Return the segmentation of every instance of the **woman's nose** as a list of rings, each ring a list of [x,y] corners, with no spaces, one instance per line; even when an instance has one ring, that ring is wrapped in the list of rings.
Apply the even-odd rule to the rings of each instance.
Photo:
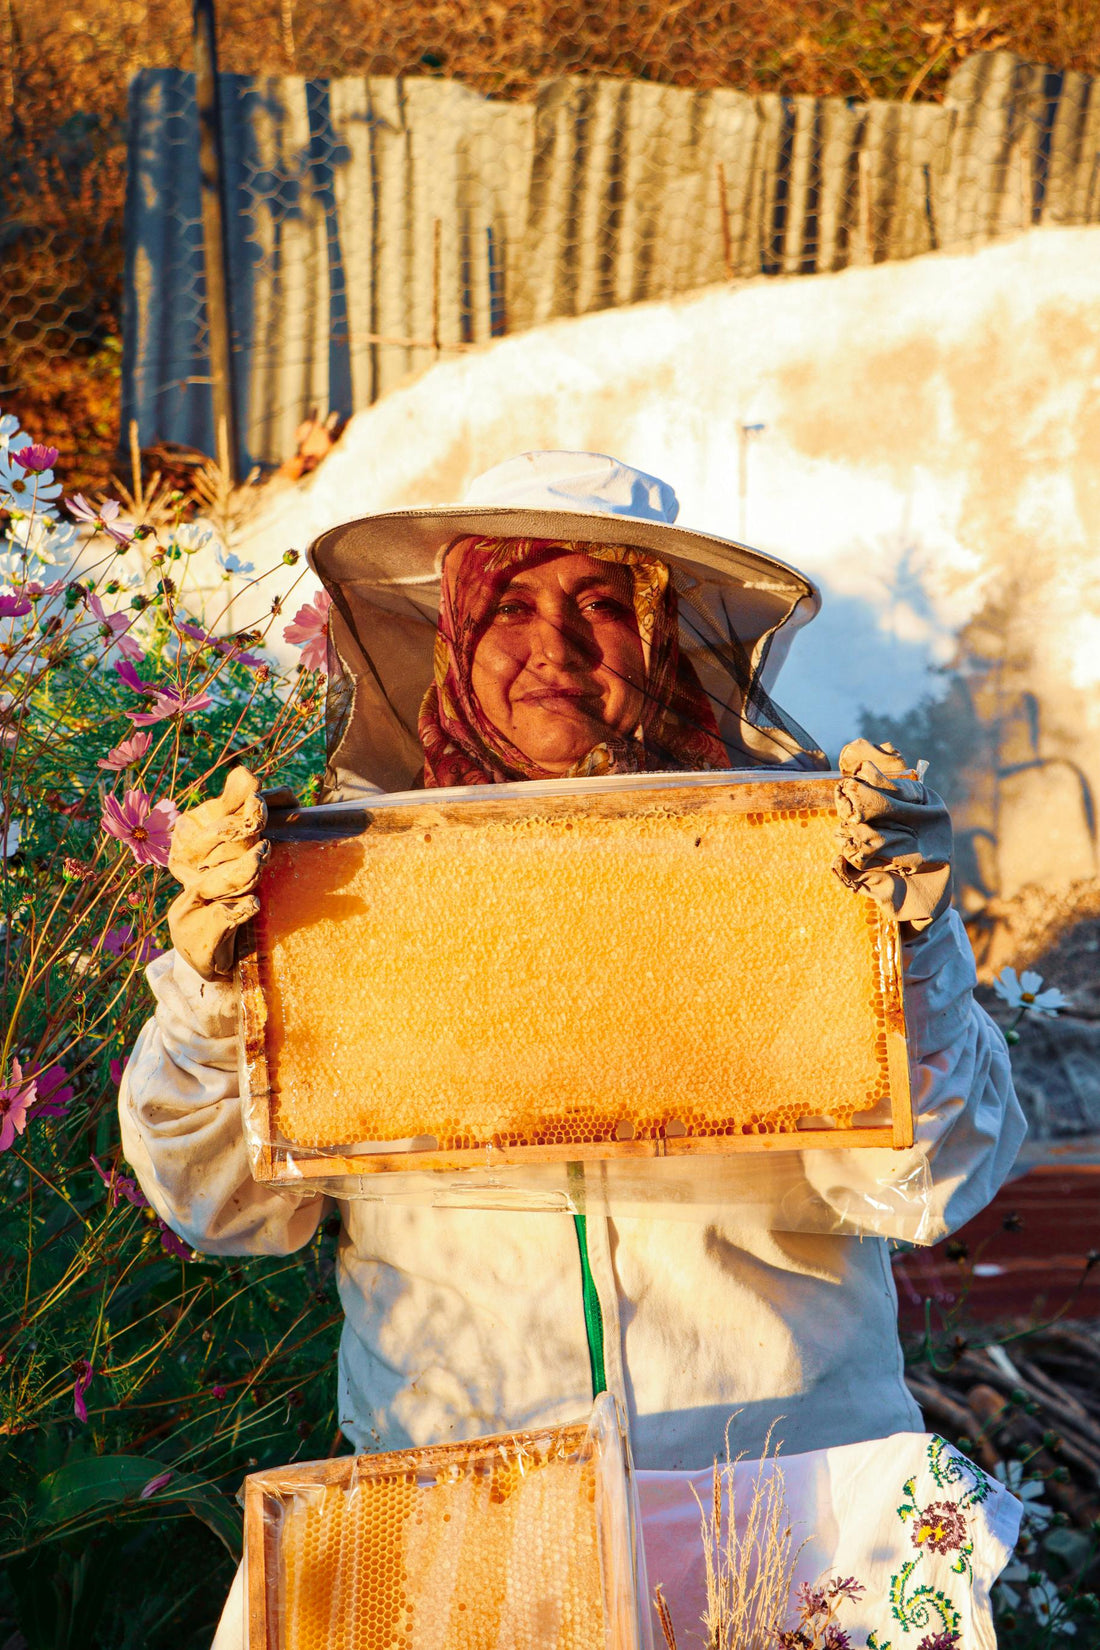
[[[548,614],[540,614],[536,625],[532,652],[535,658],[556,666],[571,667],[588,662],[591,650],[586,648],[582,638],[559,617]]]

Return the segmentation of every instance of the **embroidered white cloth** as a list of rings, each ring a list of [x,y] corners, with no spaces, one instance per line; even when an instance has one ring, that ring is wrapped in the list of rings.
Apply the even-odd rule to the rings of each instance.
[[[998,1482],[937,1436],[909,1432],[865,1442],[778,1458],[795,1547],[804,1541],[794,1581],[812,1585],[825,1577],[853,1577],[864,1589],[857,1599],[845,1599],[833,1617],[855,1650],[917,1650],[954,1631],[958,1650],[996,1650],[990,1591],[1018,1539],[1022,1504]],[[700,1505],[711,1507],[712,1473],[640,1471],[638,1478],[650,1593],[659,1582],[673,1619],[679,1650],[699,1650],[706,1642],[701,1620],[706,1600]],[[733,1471],[733,1511],[742,1532],[757,1476],[765,1486],[776,1471],[776,1462],[736,1461]],[[655,1621],[655,1644],[663,1650],[663,1636]],[[795,1626],[796,1606],[792,1612],[784,1627]],[[734,1420],[730,1446],[737,1447]]]

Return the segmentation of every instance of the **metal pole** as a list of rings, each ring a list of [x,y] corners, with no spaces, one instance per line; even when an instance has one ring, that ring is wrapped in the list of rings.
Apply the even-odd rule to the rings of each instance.
[[[218,86],[215,0],[194,0],[193,19],[194,64],[199,128],[199,155],[206,298],[217,463],[233,484],[238,482],[238,449],[232,375],[229,305],[228,254],[225,229],[224,190]]]
[[[749,423],[741,422],[738,429],[739,447],[738,460],[739,522],[739,535],[741,542],[745,541],[747,530],[748,454],[750,437],[759,433],[766,427],[763,423]]]

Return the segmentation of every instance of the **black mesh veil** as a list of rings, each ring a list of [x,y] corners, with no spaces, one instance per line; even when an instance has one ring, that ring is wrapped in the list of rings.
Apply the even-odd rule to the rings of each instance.
[[[718,738],[726,760],[706,766],[824,769],[828,761],[810,737],[777,706],[768,689],[794,632],[817,612],[819,597],[810,580],[774,559],[730,542],[657,523],[586,514],[493,508],[447,508],[372,517],[331,530],[311,545],[310,560],[334,602],[330,612],[325,801],[350,798],[373,786],[389,792],[416,789],[423,783],[424,756],[417,727],[424,696],[431,683],[441,594],[440,563],[447,546],[464,537],[550,540],[571,545],[628,545],[657,557],[668,567],[677,610],[679,654],[693,691],[674,700],[674,718],[682,725],[693,716]],[[686,766],[658,747],[648,749],[645,767],[671,769]]]

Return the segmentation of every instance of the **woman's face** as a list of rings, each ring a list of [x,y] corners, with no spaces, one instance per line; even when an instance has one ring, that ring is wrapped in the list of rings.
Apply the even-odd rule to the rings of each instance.
[[[519,570],[502,593],[473,656],[470,685],[486,717],[521,753],[551,774],[564,773],[610,734],[632,736],[642,716],[644,671],[642,648],[633,609],[632,582],[628,569],[580,554],[563,554]]]

